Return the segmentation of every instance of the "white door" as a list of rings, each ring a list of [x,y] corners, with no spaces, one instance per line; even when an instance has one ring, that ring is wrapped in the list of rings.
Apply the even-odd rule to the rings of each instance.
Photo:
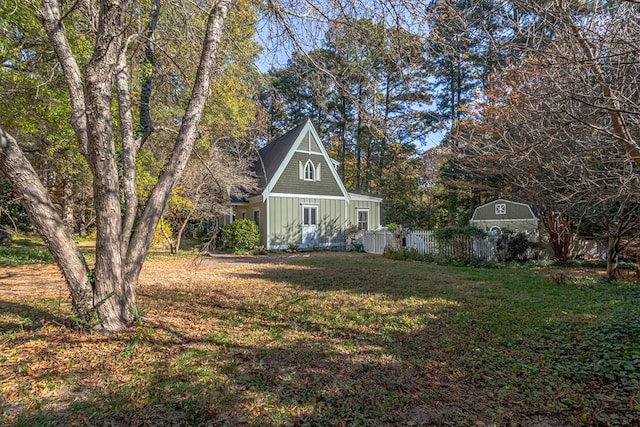
[[[302,212],[303,219],[302,226],[302,238],[301,247],[305,248],[312,247],[318,243],[318,207],[315,205],[302,205]]]

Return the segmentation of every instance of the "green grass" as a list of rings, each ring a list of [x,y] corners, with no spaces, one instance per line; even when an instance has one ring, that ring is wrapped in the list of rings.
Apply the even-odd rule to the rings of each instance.
[[[43,239],[37,236],[25,235],[13,237],[10,245],[4,246],[0,245],[0,267],[41,264],[46,264],[53,263],[53,259],[50,253],[46,248]],[[167,249],[152,247],[146,258],[150,260],[155,259],[161,259],[169,256],[192,257],[198,252],[198,242],[193,240],[185,239],[182,249],[177,255],[171,255]],[[74,236],[74,240],[78,245],[85,258],[86,262],[90,264],[95,263],[95,239],[82,237]]]
[[[36,247],[10,247],[0,246],[0,267],[14,266],[23,265],[52,263],[52,257],[47,249]]]
[[[162,261],[168,270],[164,276],[144,278],[138,299],[149,320],[127,332],[109,337],[73,333],[58,325],[2,335],[0,373],[12,378],[3,389],[7,419],[16,425],[50,424],[189,425],[372,425],[511,426],[638,425],[640,421],[640,287],[627,283],[603,283],[584,277],[573,277],[564,285],[556,285],[545,272],[518,265],[485,269],[396,261],[357,253],[301,254],[296,259],[271,264],[201,265],[196,270],[171,269],[171,261]],[[44,302],[37,305],[41,311],[60,309]],[[38,392],[41,382],[46,381],[48,392]]]

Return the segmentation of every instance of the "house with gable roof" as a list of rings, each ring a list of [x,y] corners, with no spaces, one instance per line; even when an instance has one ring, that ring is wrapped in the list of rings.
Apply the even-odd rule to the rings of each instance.
[[[337,172],[338,163],[329,157],[311,121],[305,120],[294,128],[261,149],[252,169],[258,180],[258,190],[241,201],[232,201],[232,217],[251,219],[258,224],[261,245],[268,249],[281,250],[293,245],[303,248],[346,248],[347,229],[378,230],[381,223],[381,198],[353,193],[347,191]]]

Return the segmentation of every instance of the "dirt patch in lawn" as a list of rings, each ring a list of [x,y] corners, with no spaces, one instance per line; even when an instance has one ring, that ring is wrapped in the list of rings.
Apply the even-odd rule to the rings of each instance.
[[[57,266],[50,264],[45,265],[37,265],[0,268],[0,297],[7,298],[22,296],[37,295],[44,298],[49,297],[54,297],[59,295],[61,288],[65,288],[64,279]]]
[[[146,261],[141,272],[140,283],[143,286],[156,280],[164,275],[181,274],[200,268],[205,268],[227,264],[254,264],[258,265],[273,264],[285,264],[298,260],[312,257],[328,257],[335,256],[335,253],[328,252],[326,253],[289,253],[262,255],[238,255],[219,253],[215,253],[209,256],[193,258],[179,257],[164,257]],[[9,297],[37,295],[43,298],[58,297],[61,292],[66,292],[66,285],[63,277],[57,266],[53,264],[42,264],[0,268],[0,297]]]

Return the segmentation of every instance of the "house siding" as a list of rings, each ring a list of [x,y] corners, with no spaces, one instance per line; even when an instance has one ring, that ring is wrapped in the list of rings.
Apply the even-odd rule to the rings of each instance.
[[[295,152],[290,161],[279,178],[272,191],[274,193],[297,194],[310,194],[322,196],[344,196],[331,170],[332,166],[327,163],[323,155],[310,153]],[[320,171],[320,181],[306,181],[300,179],[299,168],[299,161],[304,165],[310,159],[316,165],[321,164]]]
[[[341,199],[304,198],[289,197],[271,197],[269,201],[269,211],[270,248],[283,249],[294,243],[299,245],[302,240],[302,205],[318,205],[318,246],[323,247],[344,247],[346,240],[345,230],[346,216],[346,201]]]
[[[366,201],[352,200],[349,207],[349,226],[353,226],[356,227],[358,223],[357,210],[362,209],[369,209],[369,230],[375,230],[379,229],[381,225],[380,210],[380,203],[372,201]]]
[[[480,229],[487,232],[491,230],[494,227],[498,227],[502,232],[511,231],[536,231],[538,222],[534,218],[529,220],[479,220],[481,221],[475,220],[471,221],[471,224]]]

